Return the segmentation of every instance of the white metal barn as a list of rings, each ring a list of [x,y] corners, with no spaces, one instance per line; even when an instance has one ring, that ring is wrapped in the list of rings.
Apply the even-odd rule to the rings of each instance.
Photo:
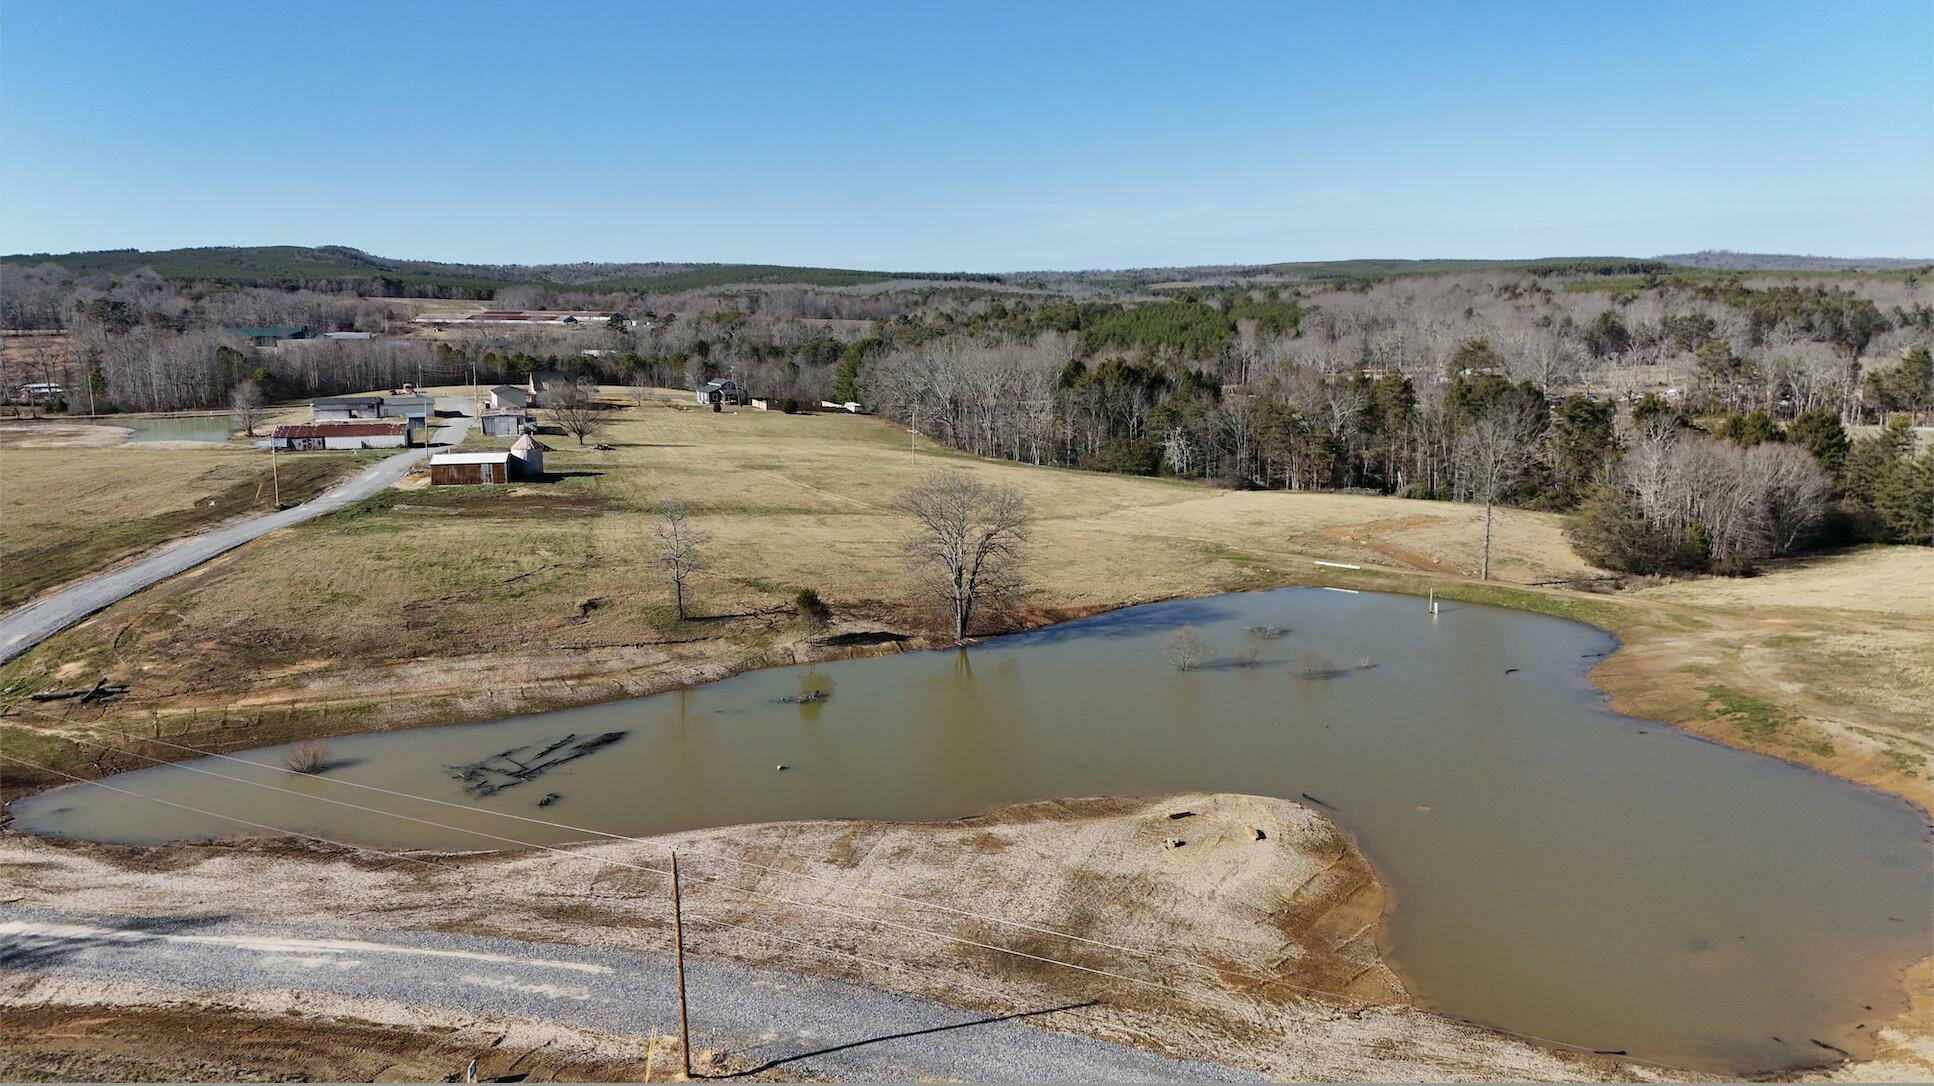
[[[333,450],[348,450],[405,447],[409,440],[409,425],[404,419],[374,421],[342,421],[278,426],[271,432],[270,440],[276,448],[294,451]]]

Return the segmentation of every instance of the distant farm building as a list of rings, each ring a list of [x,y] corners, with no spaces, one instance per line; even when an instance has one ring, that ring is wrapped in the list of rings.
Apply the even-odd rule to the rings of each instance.
[[[743,405],[749,403],[750,399],[749,393],[734,379],[726,378],[707,382],[695,392],[695,402],[702,405],[716,402]]]
[[[228,329],[229,333],[249,340],[257,346],[272,346],[286,341],[306,339],[310,337],[310,330],[302,326],[271,326],[267,327],[245,327]]]
[[[340,421],[278,426],[272,431],[270,440],[275,447],[292,451],[347,450],[405,447],[409,441],[409,426],[405,420],[372,420],[368,421]]]
[[[507,450],[489,452],[436,454],[430,460],[431,485],[505,484],[509,482],[511,453]]]
[[[459,314],[433,314],[413,318],[414,323],[438,325],[543,325],[568,327],[578,325],[607,324],[615,320],[623,321],[623,314],[615,311],[570,311],[503,309],[488,309]]]
[[[531,393],[528,388],[507,384],[497,386],[490,390],[489,397],[490,407],[494,410],[522,410],[530,405]]]
[[[322,333],[322,338],[326,340],[352,341],[357,340],[371,340],[377,337],[375,333],[364,331],[334,331]]]
[[[530,425],[529,412],[521,408],[485,411],[480,417],[481,431],[487,436],[513,437],[523,432],[524,428]]]
[[[342,396],[317,398],[311,402],[313,418],[316,422],[339,421],[358,419],[375,419],[383,417],[384,398],[380,396]]]
[[[405,419],[412,429],[427,428],[435,415],[433,397],[421,395],[405,395],[383,399],[379,406],[380,417]]]

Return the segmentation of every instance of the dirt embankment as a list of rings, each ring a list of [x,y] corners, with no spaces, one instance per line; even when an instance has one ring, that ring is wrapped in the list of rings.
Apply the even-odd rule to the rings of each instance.
[[[1607,1057],[1561,1050],[1418,1010],[1378,953],[1375,937],[1384,897],[1365,859],[1322,815],[1286,801],[1243,796],[1182,795],[1157,799],[1034,803],[943,824],[800,822],[687,833],[535,854],[399,858],[319,853],[270,844],[144,849],[62,845],[19,837],[0,840],[0,861],[23,906],[75,912],[174,916],[206,913],[216,901],[225,917],[347,925],[378,936],[383,927],[484,934],[650,953],[667,948],[670,888],[658,869],[677,846],[685,872],[686,931],[691,951],[776,969],[824,973],[988,1012],[1092,1001],[1066,1028],[1184,1058],[1206,1059],[1284,1079],[1651,1079],[1668,1073]],[[0,1004],[16,1015],[50,1002],[46,992],[16,985]],[[203,1045],[201,1059],[232,1068],[248,1050]],[[56,1057],[48,1048],[0,1041],[16,1062]],[[213,1009],[225,998],[210,992],[193,1005]],[[70,1009],[86,1000],[73,994],[54,1001]]]

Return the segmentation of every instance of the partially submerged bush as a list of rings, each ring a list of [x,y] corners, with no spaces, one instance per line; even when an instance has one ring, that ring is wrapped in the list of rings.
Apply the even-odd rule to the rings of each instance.
[[[1252,637],[1264,640],[1272,640],[1282,638],[1290,632],[1288,627],[1273,625],[1250,625],[1245,628],[1245,632]]]
[[[1186,671],[1198,668],[1213,659],[1213,651],[1207,642],[1192,625],[1186,625],[1163,638],[1159,646],[1159,650],[1164,659],[1180,670]]]
[[[281,757],[282,766],[289,772],[304,774],[319,774],[329,767],[329,751],[325,743],[319,740],[305,740],[290,747]]]
[[[1312,650],[1302,653],[1291,662],[1290,669],[1293,676],[1300,679],[1315,679],[1331,677],[1346,673],[1335,660],[1324,654]]]

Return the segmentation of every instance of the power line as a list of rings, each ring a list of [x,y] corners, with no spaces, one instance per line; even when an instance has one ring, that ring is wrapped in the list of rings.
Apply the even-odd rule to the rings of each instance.
[[[1076,970],[1144,987],[1165,991],[1184,1000],[1201,1004],[1213,1004],[1243,1012],[1255,1010],[1255,1004],[1244,1004],[1232,999],[1208,993],[1193,993],[1173,986],[1015,949],[921,928],[832,906],[812,904],[741,887],[716,879],[699,876],[698,881],[748,896],[819,912],[830,913],[858,921],[940,939],[993,952]],[[532,842],[526,842],[480,831],[446,825],[429,820],[317,796],[288,792],[275,786],[228,776],[176,762],[172,762],[68,734],[36,728],[32,730],[72,741],[88,742],[96,746],[126,754],[160,765],[166,765],[237,783],[261,788],[357,810],[383,817],[391,817],[487,838],[522,847],[550,852],[571,860],[669,876],[669,869],[630,863],[614,859],[581,854],[553,846]],[[1494,1025],[1482,1025],[1473,1027],[1556,1048],[1594,1055],[1600,1054],[1587,1046],[1514,1030]],[[810,943],[793,940],[756,929],[714,921],[708,921],[780,941],[791,942],[816,950],[847,957],[888,968],[895,968],[895,964],[874,961]],[[197,809],[112,787],[99,781],[92,781],[0,753],[0,758],[36,767],[83,784],[93,785],[193,811]],[[209,812],[195,811],[209,816],[255,826],[279,833],[285,832],[317,840],[328,840],[311,835],[298,833]],[[961,987],[970,987],[1006,1000],[1003,994],[962,982],[941,980],[942,985],[951,983]],[[1338,996],[1342,993],[1315,990],[1280,982],[1269,982],[1319,995]],[[331,842],[348,849],[388,854],[368,847]],[[220,755],[210,755],[258,767],[264,764]],[[444,802],[398,792],[397,796],[431,802]],[[1365,1042],[1346,1042],[1368,1052],[1373,1047]],[[919,975],[932,975],[908,966],[896,966]],[[1619,1056],[1623,1060],[1635,1063],[1651,1062],[1627,1056]],[[620,838],[631,843],[644,843],[635,838]],[[64,719],[51,714],[39,713],[55,720]],[[773,869],[787,874],[785,869]]]
[[[1186,999],[1220,1004],[1243,1012],[1254,1008],[1224,997],[1189,992],[1167,984],[907,924],[830,905],[814,904],[733,885],[722,880],[700,876],[698,881],[752,897],[809,910],[828,913],[867,923],[1101,976],[1170,993]],[[607,865],[642,872],[669,875],[668,869],[581,854],[554,846],[526,841],[319,796],[289,792],[266,783],[250,781],[129,751],[102,742],[79,739],[148,761],[236,783],[360,811],[382,817],[390,817],[498,841],[520,847],[543,850],[573,861]]]
[[[208,817],[274,833],[316,841],[345,849],[416,863],[444,871],[449,866],[422,857],[350,843],[219,813],[117,787],[98,780],[90,780],[29,760],[0,753],[0,759],[35,768],[86,786],[97,787]],[[945,985],[950,984],[1001,999],[1008,998],[997,990],[961,981],[947,979],[902,963],[887,962],[707,916],[693,918],[717,929],[734,930],[879,967],[910,972]],[[507,895],[485,893],[486,897],[523,904],[520,899]]]
[[[758,863],[697,847],[681,846],[681,851],[756,870],[793,877],[994,924],[1011,927],[1124,953],[1151,956],[1219,976],[1228,975],[1321,996],[1341,997],[1342,993],[1292,984],[1282,980],[1195,961],[1154,948],[1130,946],[1082,936],[1027,922],[893,893],[793,869]],[[411,800],[613,840],[639,844],[648,843],[642,838],[507,812],[493,810],[347,780],[324,777],[325,782]],[[158,738],[144,738],[143,742],[152,742],[173,748],[257,768],[276,769],[271,765]]]

